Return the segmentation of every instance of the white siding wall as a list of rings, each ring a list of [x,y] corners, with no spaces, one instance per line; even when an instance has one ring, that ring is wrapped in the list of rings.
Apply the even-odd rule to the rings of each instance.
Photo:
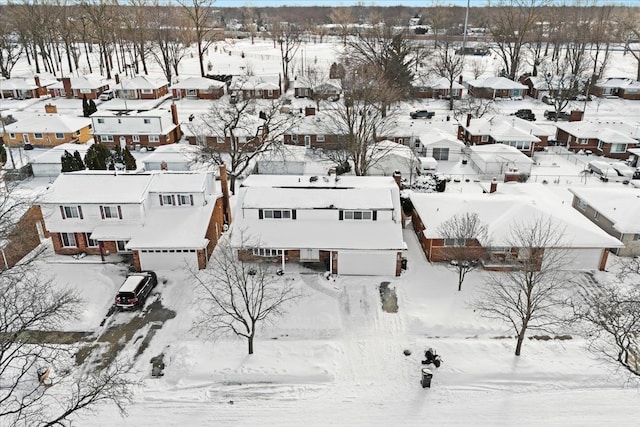
[[[42,205],[42,211],[48,230],[55,232],[58,231],[91,231],[96,227],[101,225],[120,224],[124,225],[139,224],[143,223],[143,209],[141,204],[120,204],[122,215],[122,219],[102,219],[99,204],[88,204],[80,205],[82,208],[83,219],[77,218],[69,218],[63,219],[61,213],[59,204],[53,205]],[[78,206],[77,204],[69,203],[68,206]],[[117,206],[117,204],[103,204],[109,206]]]
[[[160,134],[165,132],[163,130],[172,126],[172,117],[170,112],[168,112],[160,117],[128,116],[118,116],[92,117],[93,129],[93,133],[98,135],[102,133],[110,134],[117,133],[136,134],[134,133],[145,134]],[[144,119],[148,119],[151,123],[144,123]],[[99,119],[104,121],[104,123],[98,123]]]
[[[153,192],[149,192],[147,200],[148,200],[148,207],[155,209],[158,208],[170,208],[174,207],[177,208],[186,207],[191,205],[184,206],[178,205],[177,199],[178,195],[193,195],[193,206],[202,206],[205,200],[204,193],[175,193],[169,192],[163,193]],[[170,206],[160,205],[160,194],[169,195],[176,195],[176,205]],[[256,215],[257,218],[257,212]]]
[[[316,220],[339,221],[339,210],[335,209],[296,209],[296,221]],[[393,211],[389,210],[377,210],[377,221],[389,222],[393,220]],[[243,209],[245,219],[259,219],[259,209]],[[272,220],[275,221],[283,221],[281,220]]]

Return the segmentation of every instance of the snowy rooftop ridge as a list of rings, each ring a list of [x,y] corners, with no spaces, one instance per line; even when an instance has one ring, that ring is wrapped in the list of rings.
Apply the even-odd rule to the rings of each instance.
[[[569,188],[570,192],[596,210],[599,214],[612,222],[615,229],[621,233],[640,233],[640,189],[634,188]]]
[[[81,129],[91,125],[91,118],[77,117],[48,113],[37,113],[29,116],[25,116],[16,122],[5,126],[6,133],[31,133],[35,132],[46,133],[73,133],[77,132]]]

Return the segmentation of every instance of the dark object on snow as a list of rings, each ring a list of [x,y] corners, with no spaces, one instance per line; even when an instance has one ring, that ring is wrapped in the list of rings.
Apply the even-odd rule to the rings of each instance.
[[[276,271],[276,275],[281,276],[285,273],[284,272],[282,268],[278,268]]]
[[[160,353],[159,355],[152,358],[151,358],[150,362],[152,365],[152,374],[151,372],[152,377],[160,377],[164,375],[164,371],[165,365],[163,361],[164,355],[164,353]]]
[[[406,270],[407,268],[407,262],[408,262],[407,258],[403,257],[401,260],[401,270]]]
[[[430,388],[431,382],[433,375],[432,371],[428,368],[422,368],[421,373],[421,384],[423,388]]]
[[[432,364],[437,368],[441,365],[442,361],[441,357],[439,356],[433,348],[430,348],[425,351],[425,358],[426,359],[421,362],[423,365],[427,365]]]
[[[412,354],[411,350],[407,349],[406,348],[403,352],[404,355],[406,356],[410,356]]]

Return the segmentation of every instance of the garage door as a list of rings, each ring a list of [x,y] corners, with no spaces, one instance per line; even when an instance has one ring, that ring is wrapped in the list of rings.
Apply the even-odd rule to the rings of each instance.
[[[375,252],[353,251],[340,251],[338,254],[338,274],[347,275],[370,275],[395,276],[396,268],[396,252]]]
[[[573,249],[571,250],[562,250],[560,255],[565,262],[567,263],[566,270],[598,270],[603,251],[602,249]]]
[[[164,251],[159,250],[155,251],[149,250],[144,250],[139,252],[141,269],[154,271],[159,270],[174,270],[194,268],[197,269],[198,265],[197,260],[197,253],[194,249],[192,253],[186,250],[179,252],[166,250]]]

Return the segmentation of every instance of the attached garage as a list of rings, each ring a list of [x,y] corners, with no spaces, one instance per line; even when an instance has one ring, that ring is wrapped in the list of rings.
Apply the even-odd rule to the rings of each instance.
[[[393,251],[338,251],[338,274],[345,275],[368,275],[391,276],[396,276],[396,272],[397,252]]]
[[[581,248],[579,249],[560,249],[561,253],[560,256],[566,259],[567,265],[566,270],[598,270],[599,268],[603,253],[606,249],[598,248]],[[553,251],[553,249],[547,249],[544,251]]]
[[[159,249],[138,250],[141,270],[150,270],[154,271],[159,270],[195,269],[198,270],[198,264],[197,251],[192,249],[179,250]]]

